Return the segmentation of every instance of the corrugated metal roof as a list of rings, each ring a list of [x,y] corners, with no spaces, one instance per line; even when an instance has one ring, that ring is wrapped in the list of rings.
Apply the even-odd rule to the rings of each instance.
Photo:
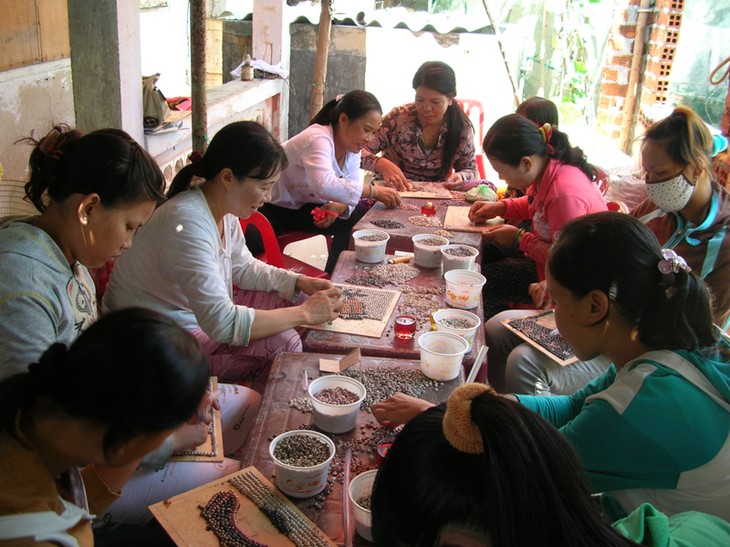
[[[398,7],[375,9],[376,2],[365,1],[349,2],[337,0],[334,4],[332,18],[333,24],[348,25],[365,27],[404,28],[414,32],[433,31],[443,34],[459,32],[482,33],[494,34],[484,9],[473,8],[459,12],[453,11],[447,12],[431,13]],[[291,17],[294,22],[306,21],[315,25],[319,22],[321,7],[319,2],[304,1],[294,6],[289,7]],[[229,12],[232,17],[249,20],[253,17],[250,11]]]

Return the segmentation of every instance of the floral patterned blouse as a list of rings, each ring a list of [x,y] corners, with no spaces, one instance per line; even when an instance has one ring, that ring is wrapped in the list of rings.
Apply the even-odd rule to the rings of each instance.
[[[422,144],[423,128],[417,116],[414,103],[396,107],[384,117],[380,129],[375,133],[362,153],[361,168],[377,173],[375,165],[379,157],[375,155],[382,151],[382,156],[398,165],[408,179],[416,181],[442,182],[442,177],[438,176],[442,168],[444,147],[448,131],[444,123],[441,127],[435,147],[428,151]],[[475,179],[477,172],[473,128],[468,124],[462,131],[460,143],[455,152],[453,163],[454,171],[460,173],[465,181]]]

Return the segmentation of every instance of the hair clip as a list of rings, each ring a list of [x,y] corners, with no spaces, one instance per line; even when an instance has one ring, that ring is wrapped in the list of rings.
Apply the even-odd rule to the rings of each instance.
[[[68,137],[55,127],[39,142],[38,146],[39,150],[44,154],[55,159],[59,159],[63,152],[62,148]]]
[[[662,249],[661,252],[663,259],[658,262],[658,268],[661,273],[665,275],[677,273],[680,269],[688,273],[692,271],[683,258],[675,253],[677,252],[670,249]]]
[[[538,130],[545,143],[549,145],[553,134],[553,129],[550,123],[546,123],[539,127]]]
[[[344,94],[338,94],[335,99],[337,102],[341,101],[344,96]]]
[[[614,302],[616,301],[617,295],[617,285],[615,281],[613,281],[609,287],[607,295],[609,299],[610,300]]]

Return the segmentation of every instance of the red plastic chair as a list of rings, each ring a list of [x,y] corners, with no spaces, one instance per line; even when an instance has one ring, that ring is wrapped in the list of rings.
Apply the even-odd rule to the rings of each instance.
[[[484,137],[484,110],[481,102],[470,99],[456,99],[471,121],[475,128],[475,143],[477,168],[481,179],[486,179],[485,156],[482,149],[482,145]]]
[[[597,186],[602,195],[605,196],[607,192],[610,185],[610,176],[608,172],[604,169],[598,166],[594,166],[597,173],[593,181]]]
[[[273,266],[282,268],[311,277],[329,279],[329,275],[326,272],[297,259],[283,254],[279,245],[279,241],[268,219],[261,213],[256,211],[247,219],[239,219],[240,225],[244,232],[249,224],[257,228],[261,236],[264,248],[264,252],[256,258],[262,261]]]

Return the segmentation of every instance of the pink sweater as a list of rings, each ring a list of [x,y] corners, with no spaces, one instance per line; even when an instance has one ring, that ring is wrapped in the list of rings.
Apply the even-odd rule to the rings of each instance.
[[[525,234],[520,241],[519,249],[535,261],[539,280],[545,279],[544,271],[549,249],[556,234],[566,222],[583,215],[606,210],[606,204],[598,189],[579,168],[552,159],[540,180],[530,186],[526,195],[519,198],[505,199],[506,206],[505,219],[511,222],[531,219],[532,223],[531,231]]]

